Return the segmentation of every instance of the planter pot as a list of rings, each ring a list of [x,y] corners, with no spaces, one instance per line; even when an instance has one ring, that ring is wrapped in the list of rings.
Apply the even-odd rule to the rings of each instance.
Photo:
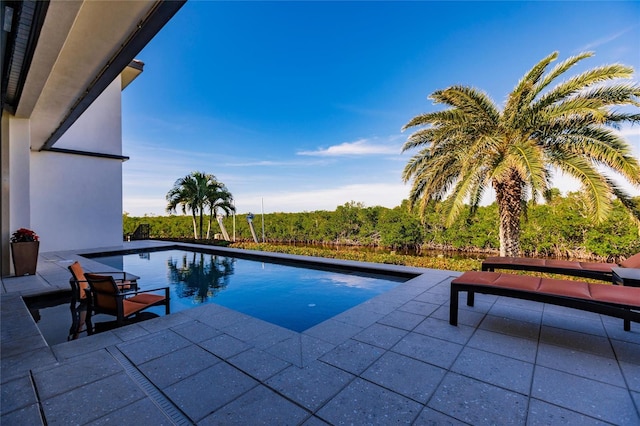
[[[11,246],[15,276],[31,275],[35,275],[39,248],[39,244],[38,240],[33,242],[21,242],[11,243]]]

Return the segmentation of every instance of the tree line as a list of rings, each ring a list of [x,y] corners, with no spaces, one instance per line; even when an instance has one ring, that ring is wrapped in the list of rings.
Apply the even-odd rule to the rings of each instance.
[[[448,226],[442,212],[444,202],[431,202],[420,212],[410,209],[406,201],[394,208],[367,207],[361,203],[351,202],[339,206],[333,211],[319,211],[292,213],[270,213],[264,215],[265,242],[280,243],[328,244],[374,246],[395,249],[410,248],[420,250],[430,249],[475,252],[497,252],[500,246],[498,226],[498,208],[496,204],[477,207],[473,213],[470,206],[465,206],[461,215]],[[553,195],[547,203],[528,206],[521,233],[521,252],[525,255],[534,256],[612,260],[640,252],[639,227],[619,200],[614,200],[611,214],[603,221],[594,224],[585,210],[584,194],[576,192],[562,197],[557,190],[552,190]],[[125,213],[122,220],[125,234],[131,234],[140,223],[150,224],[150,238],[180,239],[193,237],[192,217],[185,215],[131,217]],[[231,237],[235,236],[236,241],[252,241],[251,231],[246,220],[246,214],[225,217],[223,222]],[[261,240],[262,216],[256,215],[254,222]],[[632,200],[640,208],[640,196]]]

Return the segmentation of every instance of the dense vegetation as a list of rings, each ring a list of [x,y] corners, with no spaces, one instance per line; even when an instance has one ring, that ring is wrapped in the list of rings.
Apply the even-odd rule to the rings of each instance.
[[[475,215],[469,216],[469,208],[449,227],[445,226],[440,203],[431,203],[424,211],[424,221],[408,209],[406,203],[392,209],[381,207],[368,207],[351,201],[333,211],[319,211],[296,213],[273,213],[264,215],[265,241],[273,243],[291,243],[381,246],[397,249],[410,248],[495,253],[500,245],[497,227],[497,208],[495,204],[478,208]],[[640,252],[640,240],[638,226],[618,200],[614,202],[612,213],[608,219],[597,225],[591,222],[584,210],[584,201],[580,193],[573,193],[563,198],[554,190],[554,195],[548,203],[528,206],[528,219],[522,224],[521,247],[523,254],[537,256],[612,260]],[[150,224],[150,238],[193,238],[192,220],[190,216],[155,216],[131,217],[125,214],[123,218],[125,234],[131,234],[140,223]],[[235,216],[235,240],[248,242],[253,240],[244,214]],[[226,217],[223,223],[233,238],[233,217]],[[262,217],[257,215],[254,222],[258,236],[261,240]],[[640,206],[640,197],[633,201]]]

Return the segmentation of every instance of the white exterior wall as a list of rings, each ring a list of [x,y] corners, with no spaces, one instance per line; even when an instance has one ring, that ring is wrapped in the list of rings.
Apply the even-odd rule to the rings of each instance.
[[[118,160],[44,151],[30,153],[30,226],[40,237],[40,251],[49,251],[113,246],[122,244],[122,162]],[[122,154],[121,116],[121,83],[118,77],[56,143],[54,148],[69,149],[116,155]],[[12,197],[12,210],[15,201]]]
[[[29,120],[23,119],[12,118],[8,120],[9,124],[9,160],[10,164],[9,173],[9,228],[11,233],[20,228],[31,228],[30,217],[30,176],[30,143]]]

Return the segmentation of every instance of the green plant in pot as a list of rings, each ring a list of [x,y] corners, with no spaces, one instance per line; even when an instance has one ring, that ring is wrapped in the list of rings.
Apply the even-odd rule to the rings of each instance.
[[[20,228],[11,235],[11,247],[15,276],[34,275],[36,272],[37,261],[39,248],[39,238],[35,232],[26,228]]]

